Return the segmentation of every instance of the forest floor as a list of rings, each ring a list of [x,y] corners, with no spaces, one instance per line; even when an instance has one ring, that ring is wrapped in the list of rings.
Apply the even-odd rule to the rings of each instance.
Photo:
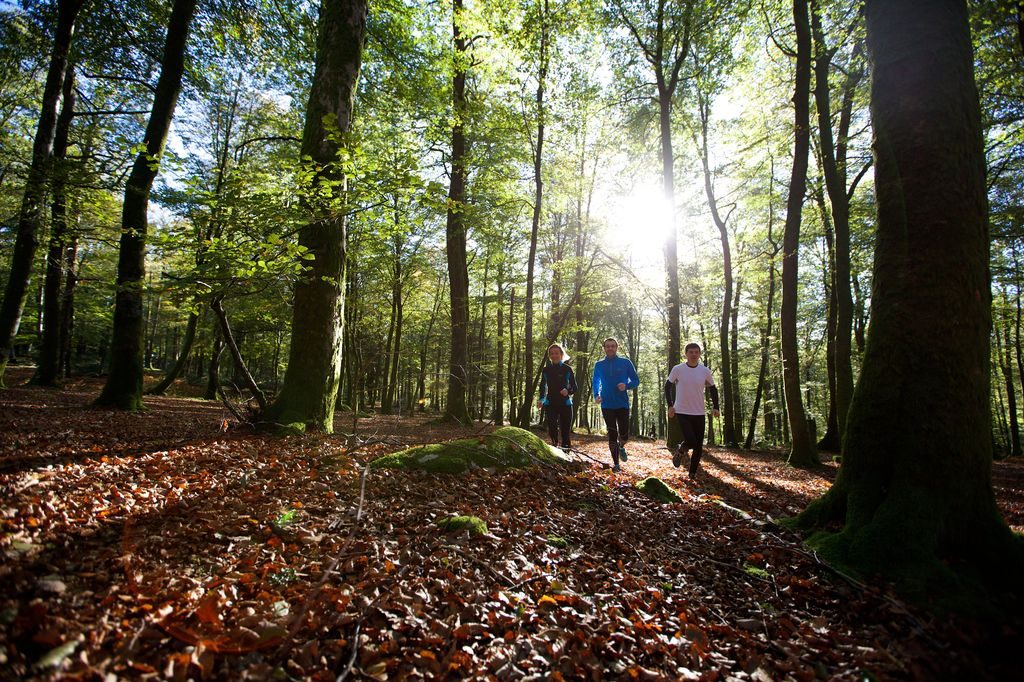
[[[274,438],[234,427],[223,405],[185,398],[147,398],[148,412],[128,415],[88,406],[101,387],[97,379],[75,379],[61,391],[23,386],[29,370],[10,367],[0,403],[0,678],[51,679],[418,679],[427,678],[556,679],[1009,679],[1019,674],[1020,628],[934,615],[902,602],[883,586],[859,583],[831,570],[770,520],[791,514],[826,489],[838,469],[831,463],[809,472],[784,467],[780,453],[708,448],[697,484],[688,482],[659,442],[635,442],[620,475],[583,456],[580,467],[452,475],[376,470],[360,480],[365,462],[404,446],[486,431],[438,425],[425,416],[360,418],[340,412],[335,437]],[[1024,462],[996,462],[993,481],[1003,514],[1017,531],[1024,529]],[[641,495],[634,483],[655,474],[680,492],[684,502],[662,506]],[[453,514],[474,514],[488,523],[485,535],[440,532],[434,522]],[[603,437],[579,436],[579,450],[598,460],[609,461]]]

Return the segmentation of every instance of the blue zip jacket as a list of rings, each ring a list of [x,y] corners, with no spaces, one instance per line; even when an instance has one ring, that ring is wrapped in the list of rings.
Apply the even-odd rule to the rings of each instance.
[[[633,364],[628,358],[617,356],[612,358],[607,357],[596,362],[593,369],[592,386],[592,395],[602,397],[601,409],[618,409],[630,407],[628,390],[637,388],[639,379]],[[626,390],[620,391],[617,386],[620,382],[626,384]]]

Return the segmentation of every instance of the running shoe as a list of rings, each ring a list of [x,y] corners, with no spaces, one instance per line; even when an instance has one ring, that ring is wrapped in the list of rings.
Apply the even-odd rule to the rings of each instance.
[[[681,447],[674,449],[672,460],[673,466],[677,468],[681,466],[683,454]]]
[[[622,462],[628,461],[628,455],[625,448],[623,443],[618,443],[619,454]]]

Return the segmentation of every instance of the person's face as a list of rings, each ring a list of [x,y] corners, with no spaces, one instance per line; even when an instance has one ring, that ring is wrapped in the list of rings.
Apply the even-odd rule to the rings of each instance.
[[[612,357],[616,355],[618,346],[615,341],[607,341],[603,346],[604,351],[607,357]]]
[[[552,363],[558,363],[562,361],[563,355],[560,349],[556,347],[551,347],[553,348],[549,348],[548,353],[550,359]]]
[[[688,364],[694,365],[700,360],[701,354],[701,349],[693,347],[686,350],[685,353]]]

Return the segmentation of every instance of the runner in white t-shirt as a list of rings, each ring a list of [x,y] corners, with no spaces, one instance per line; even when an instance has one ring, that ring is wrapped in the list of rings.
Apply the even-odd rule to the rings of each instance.
[[[690,342],[685,348],[686,361],[672,368],[665,385],[666,400],[669,405],[668,412],[669,418],[675,418],[680,425],[684,440],[673,454],[673,466],[679,467],[686,452],[691,449],[694,453],[690,459],[688,476],[691,480],[695,478],[698,470],[701,456],[706,424],[705,389],[710,393],[713,407],[713,416],[719,416],[719,395],[710,370],[699,362],[701,354],[700,345]]]

